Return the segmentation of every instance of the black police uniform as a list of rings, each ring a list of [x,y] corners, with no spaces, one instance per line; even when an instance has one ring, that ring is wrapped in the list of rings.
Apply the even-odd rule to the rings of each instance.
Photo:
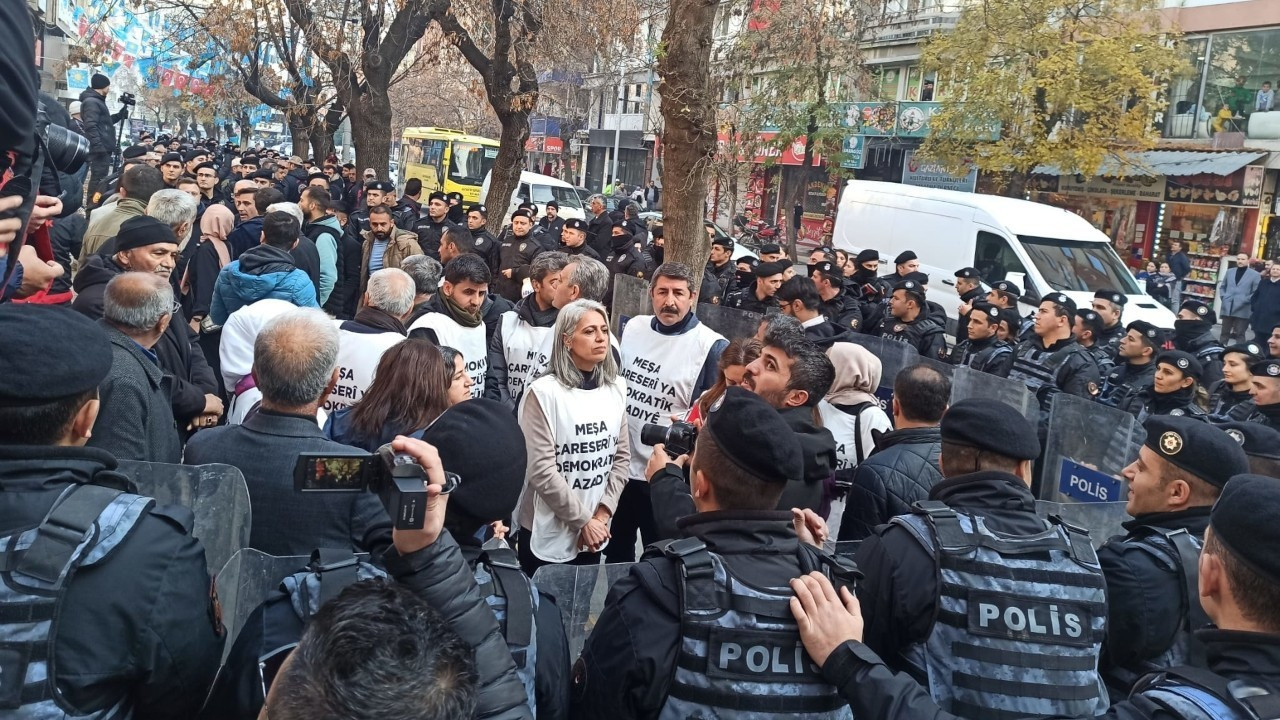
[[[1135,365],[1127,362],[1114,367],[1106,377],[1097,396],[1097,401],[1105,405],[1123,410],[1132,414],[1136,417],[1141,414],[1144,403],[1144,396],[1153,386],[1156,363],[1152,361],[1145,364]]]
[[[822,301],[819,309],[829,322],[842,329],[857,332],[865,332],[862,302],[846,288],[829,301]]]
[[[496,273],[500,266],[501,258],[500,246],[498,240],[483,226],[477,229],[469,230],[474,239],[474,249],[477,254],[484,258],[491,271]]]
[[[1140,420],[1145,420],[1149,417],[1168,415],[1179,417],[1186,417],[1208,421],[1208,413],[1197,404],[1193,388],[1185,388],[1172,393],[1159,393],[1152,387],[1144,391],[1141,397],[1142,403],[1142,409],[1138,416]]]
[[[1018,347],[1010,377],[1025,381],[1040,405],[1042,426],[1046,424],[1053,397],[1060,391],[1085,398],[1092,398],[1100,381],[1097,364],[1084,348],[1071,337],[1066,337],[1046,347],[1041,338],[1033,334],[1031,338],[1022,342]]]
[[[563,252],[571,257],[584,256],[598,261],[602,260],[601,256],[597,253],[595,249],[585,242],[575,247],[564,245],[560,246],[559,251]]]
[[[1097,339],[1097,345],[1105,348],[1113,358],[1118,350],[1120,341],[1127,333],[1126,327],[1122,322],[1118,322],[1110,327],[1104,327]]]
[[[1210,398],[1208,412],[1212,420],[1218,422],[1236,420],[1244,420],[1253,409],[1251,405],[1251,394],[1249,390],[1239,391],[1234,391],[1224,379],[1215,383],[1209,389]]]
[[[514,303],[522,298],[522,282],[528,275],[529,265],[541,249],[529,234],[520,238],[511,233],[504,236],[499,248],[499,268],[493,277],[492,292]],[[511,278],[504,276],[506,270],[511,270]]]
[[[718,304],[722,303],[735,278],[736,264],[729,260],[718,267],[708,261],[704,271],[704,277],[709,276],[716,282],[712,293],[700,293],[699,302]]]
[[[369,218],[369,213],[367,209],[361,209],[349,213],[347,219],[346,232],[347,236],[359,241],[363,233],[370,231]]]
[[[941,326],[921,313],[915,320],[909,322],[886,314],[880,325],[878,335],[887,339],[904,343],[916,349],[921,356],[936,359],[946,358],[946,349],[945,332]]]
[[[960,304],[971,303],[979,301],[985,298],[985,293],[980,285],[959,295]],[[967,330],[969,319],[968,314],[960,314],[957,320],[956,338],[959,342],[968,338]]]
[[[980,340],[963,340],[952,350],[950,357],[956,364],[1001,377],[1007,377],[1012,367],[1015,355],[1014,345],[994,337]]]
[[[1098,367],[1099,376],[1105,378],[1115,366],[1115,360],[1112,348],[1099,342],[1093,344],[1085,349]]]
[[[450,228],[458,226],[446,219],[437,221],[428,215],[415,220],[410,229],[417,235],[419,245],[425,254],[437,260],[440,259],[439,251],[442,238],[445,231]]]
[[[755,283],[728,295],[722,303],[726,307],[757,313],[762,315],[778,313],[779,309],[776,299],[771,297],[761,301],[757,296]]]
[[[862,316],[863,333],[877,334],[881,322],[887,314],[887,300],[892,292],[892,285],[887,281],[876,276],[874,272],[860,268],[852,277],[846,279],[846,286],[859,303]]]
[[[623,235],[614,238],[612,250],[602,261],[609,271],[609,281],[606,301],[611,306],[613,295],[614,279],[619,274],[642,278],[646,277],[647,265],[641,255],[632,242],[632,235]]]

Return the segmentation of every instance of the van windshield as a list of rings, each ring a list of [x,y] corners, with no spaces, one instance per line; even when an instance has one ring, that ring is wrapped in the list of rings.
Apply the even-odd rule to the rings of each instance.
[[[1141,291],[1129,270],[1123,265],[1110,245],[1105,243],[1069,240],[1021,235],[1020,239],[1027,253],[1050,287],[1057,290],[1095,292],[1101,290],[1117,290],[1126,294],[1140,294]]]
[[[540,205],[544,205],[548,202],[554,200],[560,208],[567,208],[582,209],[581,200],[576,190],[571,187],[565,187],[536,184],[531,184],[532,194],[532,201]]]

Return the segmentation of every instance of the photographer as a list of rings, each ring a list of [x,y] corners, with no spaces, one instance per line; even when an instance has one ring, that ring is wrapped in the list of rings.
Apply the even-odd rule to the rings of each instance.
[[[109,171],[112,153],[117,150],[118,141],[114,136],[114,125],[128,117],[128,107],[123,105],[117,113],[111,114],[104,100],[110,91],[110,79],[102,74],[96,73],[91,77],[90,88],[81,92],[81,119],[86,137],[90,142],[89,160],[90,168],[88,188],[95,188]]]

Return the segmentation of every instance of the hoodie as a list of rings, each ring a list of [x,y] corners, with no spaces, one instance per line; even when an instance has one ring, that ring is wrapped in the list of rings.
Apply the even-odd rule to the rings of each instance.
[[[314,285],[306,273],[298,269],[288,251],[268,245],[258,245],[250,249],[222,269],[215,285],[209,316],[216,325],[223,325],[231,314],[242,307],[264,299],[281,299],[300,307],[319,307]]]
[[[93,319],[100,319],[104,312],[104,298],[106,285],[114,277],[125,271],[112,258],[99,254],[91,255],[75,275],[72,286],[76,293],[76,297],[72,304],[73,309]]]

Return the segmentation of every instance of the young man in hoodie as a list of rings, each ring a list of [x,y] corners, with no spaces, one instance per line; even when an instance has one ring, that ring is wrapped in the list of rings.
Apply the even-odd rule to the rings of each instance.
[[[260,244],[248,250],[221,270],[215,288],[209,316],[216,325],[222,325],[232,313],[242,307],[267,298],[285,300],[299,307],[318,307],[315,285],[304,271],[297,268],[290,251],[297,244],[300,233],[300,223],[287,212],[269,212],[263,218]]]
[[[553,330],[558,311],[553,302],[557,288],[562,281],[561,272],[571,263],[571,258],[563,252],[542,252],[530,264],[529,277],[533,291],[518,302],[514,309],[503,313],[496,329],[489,341],[485,397],[498,401],[514,411],[525,388],[546,369],[551,355]]]

